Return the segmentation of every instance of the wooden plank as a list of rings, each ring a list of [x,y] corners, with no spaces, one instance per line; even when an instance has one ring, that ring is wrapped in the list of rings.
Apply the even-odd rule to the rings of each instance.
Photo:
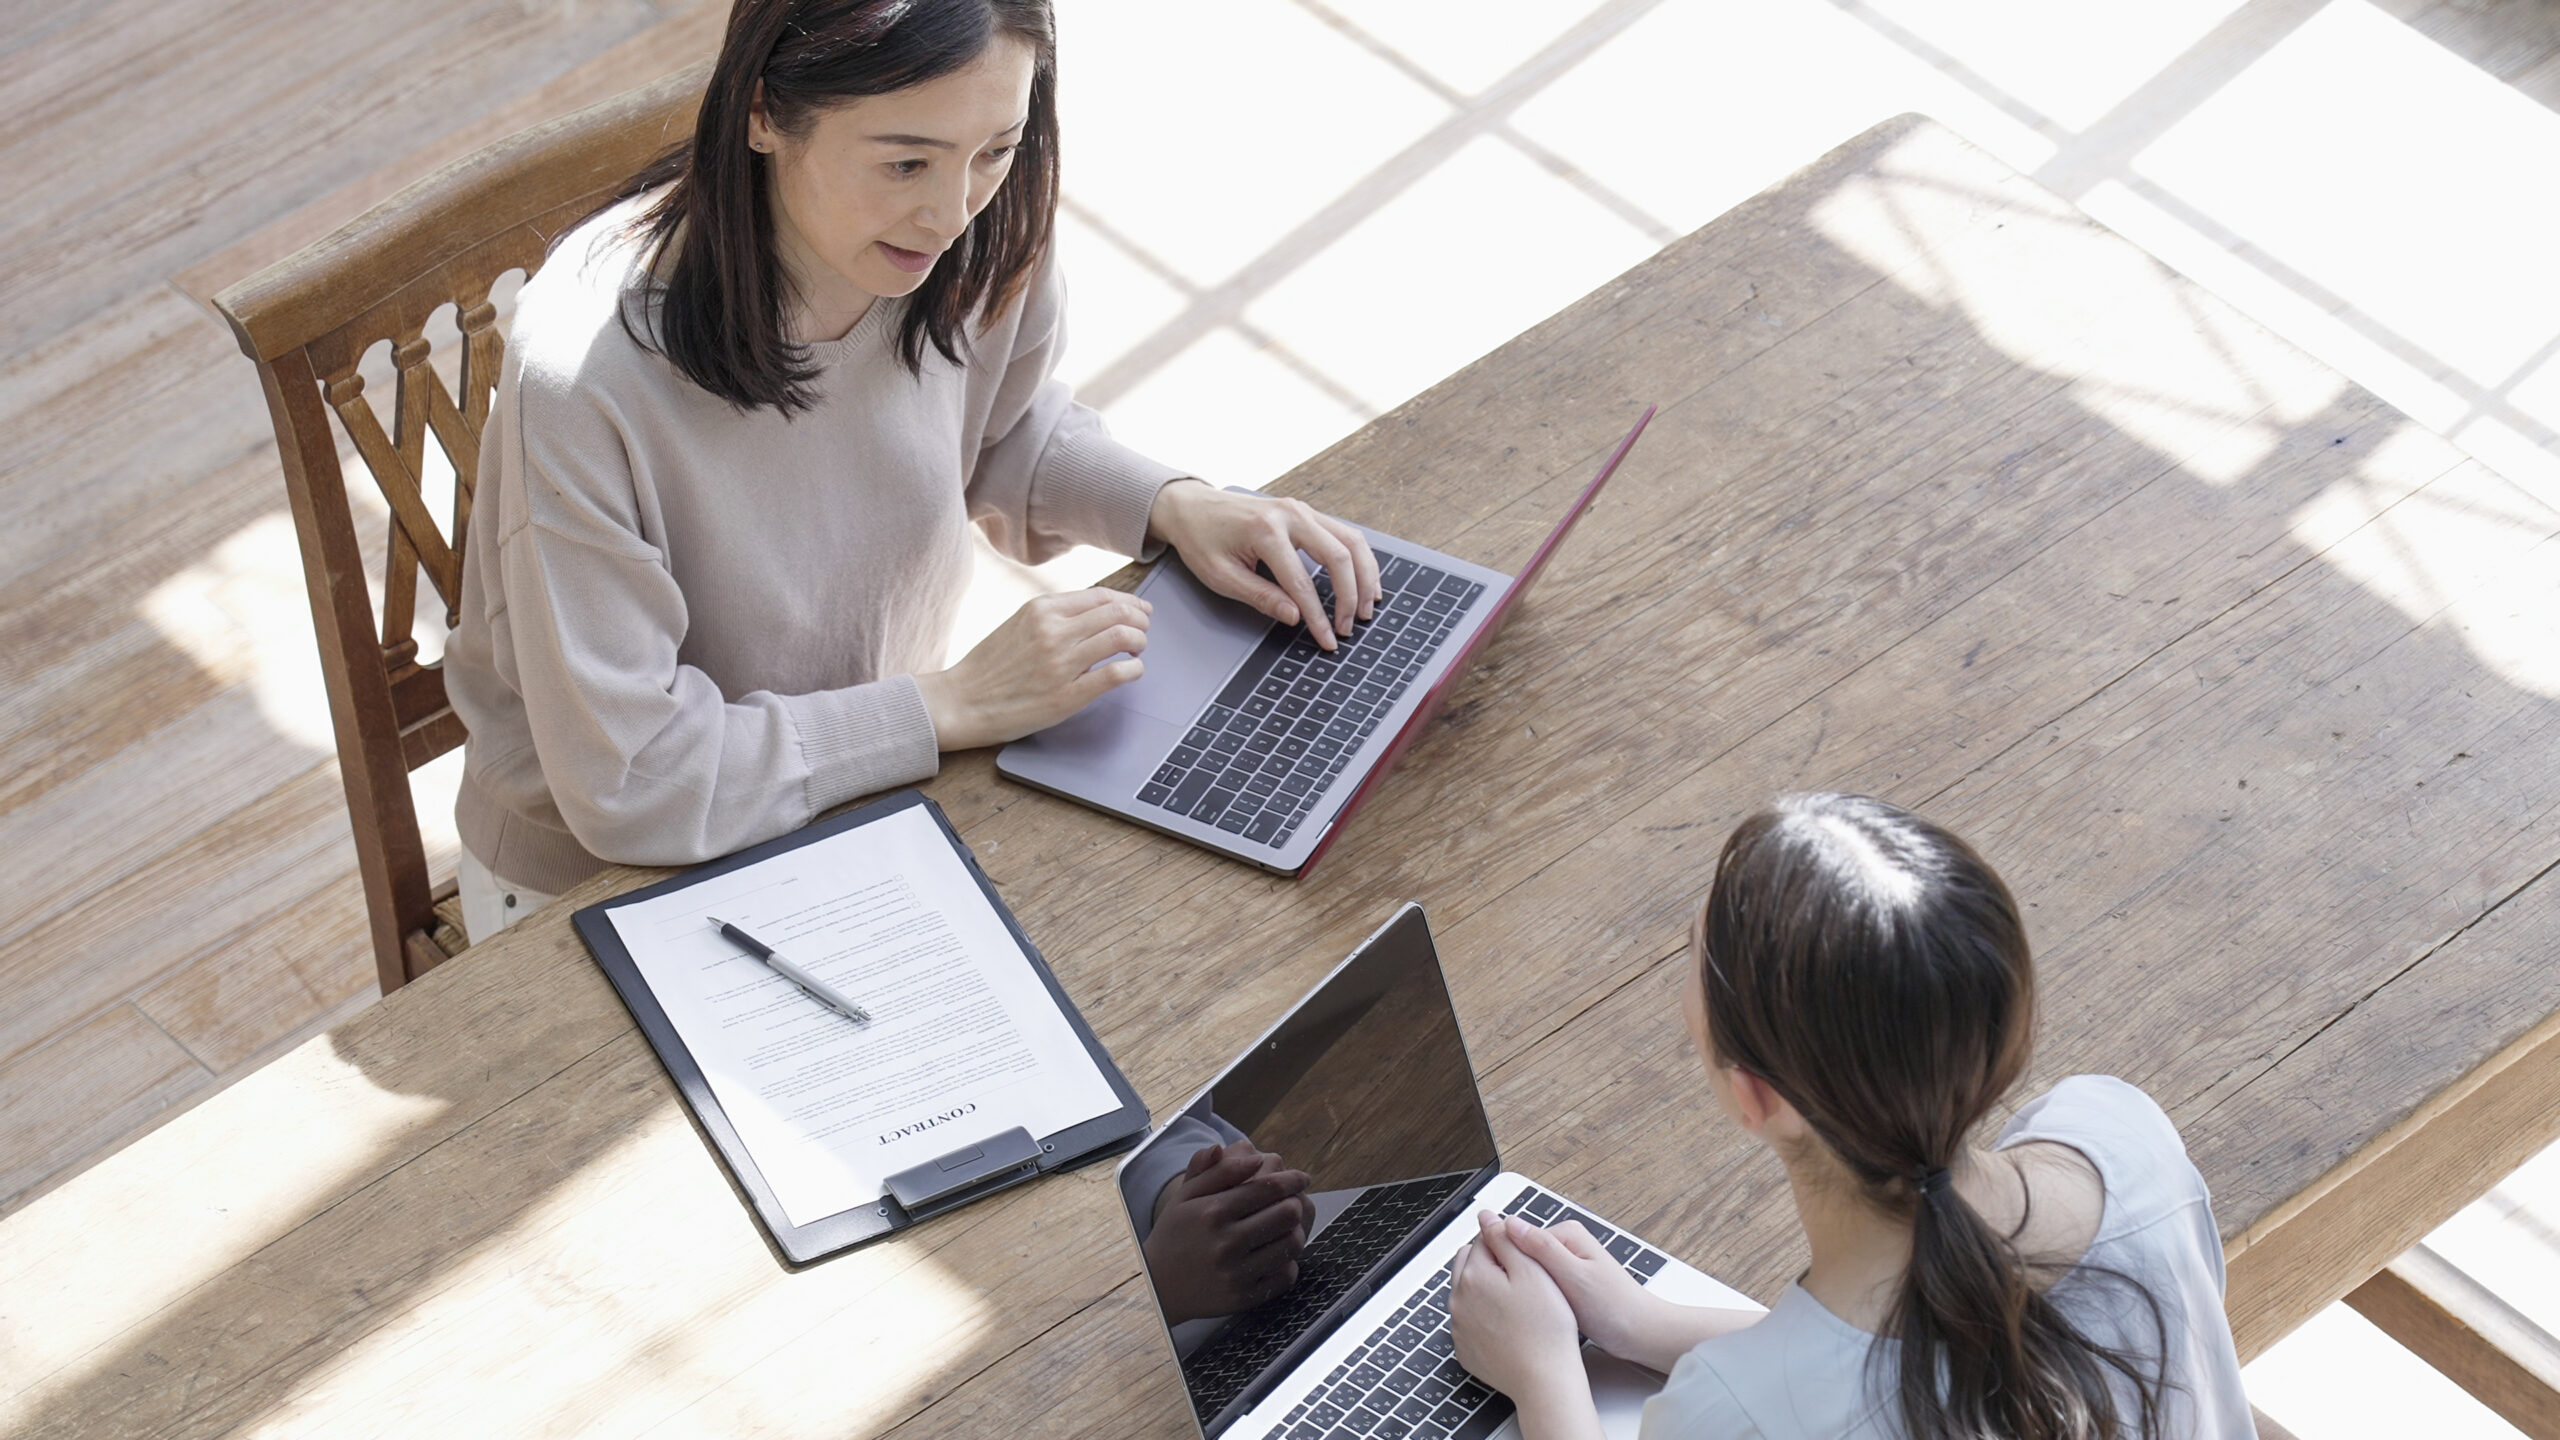
[[[299,9],[265,0],[193,0],[176,7],[123,0],[82,31],[0,63],[0,111],[21,118],[0,153],[0,181],[25,200],[0,219],[0,243],[14,260],[0,285],[0,355],[14,355],[257,229],[268,220],[356,180],[503,97],[519,96],[662,17],[642,0],[530,9],[507,0],[434,7],[362,7],[317,26]],[[137,108],[125,97],[148,91],[155,103]],[[64,168],[63,155],[83,155],[84,164]],[[95,83],[112,70],[120,86]]]
[[[2511,84],[2560,56],[2560,19],[2546,5],[2447,3],[2442,0],[2390,0],[2381,7],[2405,21],[2415,30],[2468,61],[2493,78]]]
[[[363,895],[350,876],[337,876],[227,936],[134,997],[134,1006],[211,1072],[233,1071],[302,1029],[317,1015],[371,988],[364,960],[366,937]],[[313,949],[325,952],[330,964],[315,971]]]
[[[19,1192],[4,1208],[25,1206],[77,1178],[86,1169],[142,1135],[174,1123],[195,1106],[313,1038],[346,1021],[377,998],[369,983],[361,994],[340,997],[307,1009],[259,1048],[244,1055],[235,1065],[198,1087],[178,1095],[158,1110],[139,1114],[127,1125],[104,1131],[83,1151],[64,1154],[57,1166]],[[343,962],[337,969],[353,968]]]
[[[298,980],[323,1005],[332,1009],[378,997],[375,976],[369,963],[367,919],[363,892],[352,870],[309,865],[304,873],[324,873],[322,882],[279,916],[263,917],[240,931],[241,942],[271,946]]]
[[[22,1053],[58,1030],[228,944],[238,944],[310,894],[315,873],[347,886],[355,883],[343,799],[334,767],[322,763],[257,797],[189,840],[25,929],[0,948],[0,982],[13,998],[0,1023],[0,1057]],[[369,953],[360,951],[350,960],[359,978],[370,979]]]
[[[173,276],[175,287],[200,302],[209,302],[213,294],[320,239],[413,182],[504,137],[574,111],[716,55],[729,10],[726,0],[693,0],[655,24],[585,60],[541,86],[480,112],[457,128],[272,223]]]
[[[300,747],[280,744],[260,720],[256,696],[234,689],[218,696],[197,712],[179,717],[89,771],[0,817],[0,850],[47,855],[47,866],[0,875],[0,911],[22,928],[47,920],[156,859],[153,847],[134,840],[161,833],[188,838],[226,821],[312,769],[323,757]]]
[[[1017,1350],[954,1387],[939,1403],[884,1433],[898,1440],[995,1435],[1025,1411],[1020,1396],[1046,1392],[1054,1406],[1042,1423],[1053,1433],[1083,1435],[1182,1435],[1195,1423],[1152,1300],[1134,1275],[1044,1335],[1042,1345]],[[709,1436],[710,1432],[694,1422],[697,1406],[676,1416],[687,1435]]]
[[[250,627],[300,594],[294,571],[266,572],[273,558],[291,559],[291,527],[279,523],[282,487],[270,476],[242,472],[272,467],[236,466],[190,485],[154,516],[129,528],[127,546],[111,560],[75,549],[0,589],[0,644],[8,647],[0,696],[0,816],[15,811],[107,763],[119,752],[226,695],[245,695],[273,659],[291,665],[304,635],[267,636]],[[255,732],[272,740],[274,726],[258,719]],[[225,601],[248,602],[244,610],[225,610]]]
[[[2560,1440],[2560,1341],[2452,1264],[2422,1245],[2413,1247],[2346,1296],[2347,1303],[2391,1337],[2534,1440]]]
[[[2548,873],[2455,937],[2407,979],[2397,980],[2292,1052],[2247,1091],[2207,1113],[2190,1134],[2198,1162],[2264,1192],[2280,1192],[2288,1172],[2310,1171],[2315,1178],[2231,1237],[2228,1308],[2244,1358],[2260,1354],[2312,1314],[2338,1299],[2560,1135],[2560,1021],[2551,1012],[2553,927],[2560,926],[2560,884]],[[2359,1145],[2340,1127],[2313,1130],[2314,1117],[2337,1108],[2344,1086],[2395,1085],[2383,1110],[2397,1120]],[[2539,1020],[2500,1048],[2488,1049],[2541,1002]],[[2459,1057],[2486,1051],[2489,1058],[2465,1068]],[[2368,1081],[2378,1057],[2387,1067],[2382,1081]],[[2328,1143],[2302,1154],[2306,1138]]]
[[[182,297],[160,287],[114,307],[18,359],[0,374],[0,466],[14,478],[0,492],[0,582],[13,588],[41,569],[78,557],[113,566],[126,539],[184,524],[204,477],[226,473],[242,492],[280,500],[281,488],[255,379],[224,332]],[[264,466],[241,466],[264,445]]]
[[[59,1035],[45,1048],[0,1065],[0,1157],[0,1214],[12,1209],[67,1162],[94,1149],[99,1135],[126,1132],[211,1082],[207,1071],[132,1006],[120,1004]]]

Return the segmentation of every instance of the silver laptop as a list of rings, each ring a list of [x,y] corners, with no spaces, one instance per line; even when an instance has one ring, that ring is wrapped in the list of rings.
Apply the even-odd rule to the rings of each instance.
[[[1479,1210],[1525,1215],[1543,1226],[1578,1219],[1646,1287],[1680,1303],[1758,1310],[1756,1303],[1555,1192],[1502,1167],[1422,908],[1409,903],[1119,1166],[1120,1189],[1200,1434],[1225,1440],[1367,1436],[1516,1437],[1510,1402],[1456,1364],[1447,1308],[1452,1257],[1478,1233]],[[1201,1148],[1241,1136],[1310,1177],[1315,1220],[1290,1288],[1233,1314],[1200,1314],[1271,1265],[1267,1256],[1223,1277],[1206,1265],[1161,1274],[1148,1247],[1161,1197]],[[1606,1434],[1630,1438],[1662,1376],[1584,1347]]]
[[[1060,724],[1003,748],[996,763],[1001,774],[1279,873],[1306,874],[1410,740],[1422,732],[1451,683],[1488,640],[1656,413],[1647,408],[1517,578],[1363,528],[1377,556],[1385,595],[1375,615],[1329,653],[1319,649],[1302,626],[1281,625],[1206,588],[1169,554],[1136,591],[1153,605],[1143,675]],[[1316,586],[1330,614],[1333,579],[1318,572]]]

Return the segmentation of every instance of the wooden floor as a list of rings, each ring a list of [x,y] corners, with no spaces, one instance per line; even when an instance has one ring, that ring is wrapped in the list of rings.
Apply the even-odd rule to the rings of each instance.
[[[270,431],[251,368],[198,296],[319,234],[432,165],[533,120],[709,53],[726,5],[635,0],[462,0],[436,7],[331,6],[325,22],[283,0],[73,0],[0,37],[0,182],[13,197],[0,230],[0,744],[0,1209],[16,1208],[77,1164],[375,998],[340,784],[322,730],[244,681],[255,650],[309,651],[308,612],[224,590],[240,546],[291,545]]]

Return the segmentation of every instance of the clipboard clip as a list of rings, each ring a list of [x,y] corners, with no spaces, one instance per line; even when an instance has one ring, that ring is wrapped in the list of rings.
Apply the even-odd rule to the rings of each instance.
[[[945,1211],[1037,1175],[1043,1148],[1024,1127],[1016,1126],[887,1177],[887,1190],[912,1221]]]

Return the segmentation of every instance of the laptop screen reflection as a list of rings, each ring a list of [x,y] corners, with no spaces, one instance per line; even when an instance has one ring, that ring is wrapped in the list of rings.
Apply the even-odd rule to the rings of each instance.
[[[1349,1313],[1372,1285],[1418,1248],[1499,1161],[1423,914],[1409,908],[1185,1110],[1171,1120],[1121,1169],[1122,1192],[1199,1421],[1211,1434]]]

